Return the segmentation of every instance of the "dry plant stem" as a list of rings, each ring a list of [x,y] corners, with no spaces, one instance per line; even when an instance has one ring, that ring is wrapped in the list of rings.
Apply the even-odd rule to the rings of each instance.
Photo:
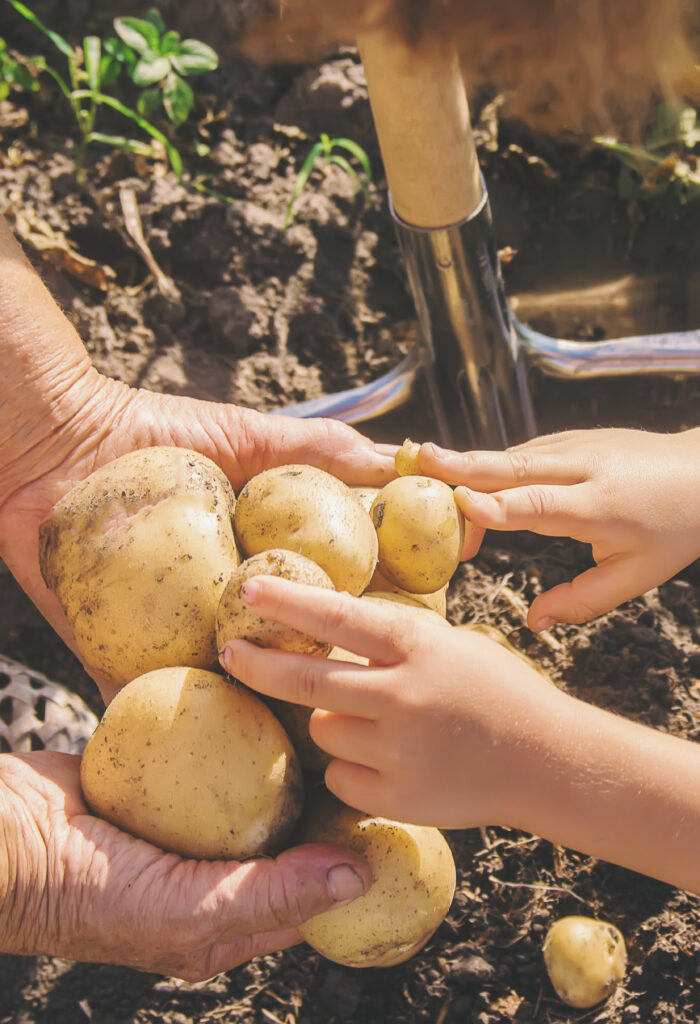
[[[482,197],[482,185],[471,128],[467,99],[456,53],[446,44],[426,43],[416,48],[384,32],[377,31],[361,37],[358,43],[365,70],[373,114],[395,211],[406,224],[422,228],[441,228],[460,222],[474,212]]]

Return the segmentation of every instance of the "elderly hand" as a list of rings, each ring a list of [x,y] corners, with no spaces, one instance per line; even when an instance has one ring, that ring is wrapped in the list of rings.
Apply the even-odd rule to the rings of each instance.
[[[241,863],[186,860],[130,836],[90,814],[79,791],[79,757],[39,751],[28,755],[0,755],[0,825],[4,837],[0,852],[0,950],[11,953],[56,955],[70,959],[117,964],[198,982],[232,968],[254,956],[279,950],[300,940],[295,926],[308,918],[360,895],[371,881],[367,866],[354,854],[329,845],[309,845],[284,852],[278,856]]]

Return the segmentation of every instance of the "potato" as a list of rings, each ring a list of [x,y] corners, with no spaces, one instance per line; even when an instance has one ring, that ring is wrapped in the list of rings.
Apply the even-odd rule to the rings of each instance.
[[[364,486],[356,486],[351,487],[351,491],[360,502],[363,508],[369,513],[373,502],[380,490],[378,487]]]
[[[568,1005],[577,1008],[590,1008],[610,996],[624,977],[626,966],[626,949],[623,936],[617,928],[609,923],[583,916],[567,916],[555,922],[548,931],[543,948],[545,964],[552,984],[559,998]]]
[[[437,612],[430,608],[424,603],[419,601],[417,597],[406,593],[375,591],[368,591],[362,595],[361,600],[371,600],[380,601],[386,604],[401,604],[423,615],[429,615],[434,624],[438,625],[451,627],[449,622],[441,615]]]
[[[72,628],[79,655],[89,669],[119,686],[147,671],[167,666],[215,667],[217,660],[215,626],[217,606],[226,580],[239,563],[232,525],[235,496],[227,478],[213,462],[194,451],[173,447],[155,447],[130,453],[97,470],[58,502],[40,529],[40,567],[46,584],[56,595]]]
[[[421,474],[418,464],[418,456],[421,445],[412,441],[408,437],[396,453],[395,458],[395,465],[396,471],[400,476],[417,475]]]
[[[287,465],[265,471],[250,480],[239,495],[234,519],[235,533],[244,552],[249,556],[273,548],[282,548],[298,552],[310,558],[326,571],[338,591],[345,590],[356,596],[365,589],[375,568],[377,557],[377,539],[372,522],[351,490],[342,481],[315,467],[304,465]]]
[[[246,688],[212,672],[173,666],[142,675],[122,688],[110,704],[82,756],[80,779],[85,799],[95,814],[138,837],[186,857],[240,859],[276,852],[283,846],[302,809],[302,784],[300,768],[290,741],[270,710]]]
[[[393,584],[410,593],[433,593],[448,584],[459,563],[465,535],[465,520],[456,503],[452,489],[441,481],[421,476],[405,476],[391,481],[383,488],[373,502],[371,514],[377,533],[379,566],[382,572]]]
[[[331,842],[352,849],[367,860],[375,882],[365,894],[347,905],[313,917],[299,927],[302,937],[323,956],[340,964],[356,967],[386,967],[406,961],[429,940],[448,912],[455,890],[455,865],[450,849],[441,833],[435,828],[409,825],[365,814],[342,804],[325,791],[313,795],[314,805],[304,819],[298,837],[301,842]]]
[[[272,575],[298,582],[333,590],[333,584],[326,572],[308,558],[295,552],[281,549],[272,549],[253,556],[242,563],[232,574],[223,592],[217,613],[217,647],[220,651],[228,641],[234,639],[245,639],[260,646],[301,653],[326,655],[332,646],[297,630],[258,616],[244,604],[241,593],[243,583],[257,575]]]
[[[311,774],[322,775],[332,758],[314,742],[309,733],[309,721],[314,709],[282,700],[270,699],[269,704],[273,712],[283,726],[295,749],[303,769]],[[334,646],[327,657],[332,660],[341,660],[365,665],[369,663],[368,659]]]
[[[443,618],[447,618],[447,585],[433,593],[419,594],[412,594],[396,586],[385,577],[380,568],[376,568],[365,594],[377,591],[388,593],[394,593],[410,598],[414,603],[418,603],[440,614]]]

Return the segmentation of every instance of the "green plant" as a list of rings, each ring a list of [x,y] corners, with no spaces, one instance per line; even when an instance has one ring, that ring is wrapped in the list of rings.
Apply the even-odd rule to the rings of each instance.
[[[188,116],[192,102],[192,91],[178,73],[192,74],[215,67],[219,61],[214,51],[195,40],[180,40],[179,33],[167,32],[156,10],[149,11],[146,19],[116,19],[115,27],[121,38],[103,40],[96,36],[85,36],[81,47],[73,47],[60,34],[44,25],[35,13],[20,0],[6,0],[10,5],[44,34],[67,60],[67,77],[62,76],[44,57],[33,57],[27,64],[36,71],[48,74],[66,99],[75,117],[80,133],[75,163],[79,179],[83,176],[82,165],[86,147],[92,143],[100,143],[145,156],[154,156],[158,145],[163,148],[175,173],[181,178],[183,174],[182,158],[177,148],[148,118],[154,106],[154,97],[141,94],[134,109],[106,91],[124,71],[137,87],[149,85],[145,92],[151,93],[154,82],[159,83],[159,99],[172,122],[179,126]],[[95,128],[100,107],[110,108],[140,128],[153,141],[149,142],[123,134],[107,134]],[[124,35],[138,43],[134,48]]]
[[[640,146],[631,146],[608,136],[598,137],[593,141],[613,155],[621,164],[617,185],[619,194],[630,202],[649,203],[671,216],[677,215],[681,207],[700,196],[700,159],[697,152],[700,147],[700,125],[697,112],[692,106],[676,109],[662,102],[657,108],[655,121]]]
[[[29,91],[35,91],[40,87],[36,77],[36,68],[33,75],[31,62],[23,59],[19,59],[17,55],[8,50],[6,40],[0,37],[0,99],[5,99],[13,89]]]
[[[184,78],[218,68],[218,57],[215,51],[205,43],[195,39],[182,40],[178,31],[168,31],[158,11],[152,8],[144,18],[124,17],[115,19],[114,27],[121,41],[136,58],[127,62],[126,71],[135,85],[143,89],[137,104],[138,112],[145,116],[152,116],[162,104],[170,121],[177,126],[187,121],[195,97],[191,87]]]
[[[372,178],[369,158],[366,152],[358,143],[346,138],[331,138],[327,133],[322,133],[319,139],[313,146],[295,180],[288,206],[282,230],[286,232],[292,220],[294,205],[307,184],[317,160],[321,157],[324,165],[336,165],[353,179],[367,197],[367,187]],[[343,149],[360,164],[362,176],[346,156],[336,152],[335,149]]]

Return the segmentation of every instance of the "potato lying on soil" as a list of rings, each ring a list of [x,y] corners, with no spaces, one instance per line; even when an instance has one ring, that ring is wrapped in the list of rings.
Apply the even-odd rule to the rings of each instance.
[[[240,859],[276,852],[284,846],[302,808],[302,782],[298,760],[287,735],[270,710],[247,689],[214,673],[197,669],[172,667],[145,674],[123,687],[112,701],[82,754],[81,783],[86,801],[94,813],[126,831],[165,849],[188,857]]]
[[[552,984],[559,998],[568,1005],[577,1008],[589,1008],[601,1002],[612,994],[624,977],[627,959],[624,938],[616,927],[608,923],[588,917],[575,915],[562,918],[554,923],[548,931],[543,948],[545,964]]]
[[[257,615],[244,604],[241,593],[242,587],[246,581],[257,575],[271,575],[326,589],[333,590],[333,584],[326,572],[308,558],[295,552],[281,549],[275,549],[259,553],[244,561],[231,575],[224,589],[217,611],[217,647],[220,651],[229,640],[244,639],[260,646],[301,653],[326,655],[332,646],[292,628]]]
[[[118,686],[148,671],[166,666],[214,667],[217,662],[215,625],[217,607],[226,581],[239,562],[231,523],[236,499],[228,479],[213,462],[196,452],[174,447],[154,447],[130,453],[102,467],[62,498],[40,529],[40,563],[43,579],[59,600],[73,631],[78,651],[87,667]]]
[[[386,967],[406,961],[429,940],[448,912],[455,890],[455,865],[450,849],[441,833],[435,828],[409,825],[367,815],[341,804],[325,790],[309,795],[314,804],[304,818],[297,838],[302,842],[331,842],[350,848],[365,857],[375,880],[367,893],[347,905],[313,917],[298,928],[302,937],[323,956],[340,964],[355,967]]]
[[[441,481],[421,476],[404,476],[389,482],[374,500],[371,510],[371,516],[377,532],[379,566],[382,572],[393,584],[410,593],[433,593],[448,584],[459,563],[465,535],[465,520],[456,503],[452,489]]]
[[[309,734],[309,721],[314,709],[282,700],[271,699],[269,703],[273,712],[283,726],[296,751],[303,769],[313,775],[322,775],[332,759],[330,755],[315,743]],[[368,659],[335,646],[328,655],[329,660],[340,660],[365,665],[370,664]]]
[[[304,554],[326,571],[337,590],[359,595],[369,583],[377,561],[377,538],[370,518],[347,485],[324,471],[308,465],[287,465],[264,471],[250,480],[238,496],[234,519],[235,533],[247,557],[272,548],[283,548]]]

